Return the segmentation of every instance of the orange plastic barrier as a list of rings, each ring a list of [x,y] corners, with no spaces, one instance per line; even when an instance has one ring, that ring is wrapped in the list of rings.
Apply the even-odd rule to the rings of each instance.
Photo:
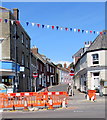
[[[89,99],[92,99],[93,96],[93,100],[96,100],[96,90],[88,90],[88,93]]]
[[[33,92],[24,92],[20,93],[15,93],[3,94],[5,93],[1,94],[0,95],[0,108],[11,108],[15,107],[13,108],[20,107],[29,107],[33,106],[44,107],[50,107],[50,104],[52,108],[56,106],[61,106],[63,101],[63,99],[65,99],[65,103],[68,104],[68,100],[69,96],[68,96],[67,92],[39,92],[41,93]],[[50,97],[51,99],[51,104],[50,101]]]

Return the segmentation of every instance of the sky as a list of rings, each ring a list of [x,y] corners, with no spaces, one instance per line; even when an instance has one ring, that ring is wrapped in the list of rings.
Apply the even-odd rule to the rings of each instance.
[[[19,19],[22,25],[27,32],[31,39],[31,47],[34,46],[38,47],[39,51],[40,54],[44,54],[47,57],[51,59],[51,61],[56,62],[63,61],[63,64],[66,60],[68,63],[73,61],[72,57],[80,48],[84,47],[84,42],[93,41],[98,35],[99,34],[81,33],[72,31],[60,30],[55,30],[57,29],[52,30],[51,28],[39,28],[36,26],[28,25],[27,27],[26,22],[34,23],[38,23],[46,25],[51,25],[76,29],[88,30],[97,31],[101,31],[105,29],[105,2],[2,2],[2,6],[12,10],[14,8],[18,8],[19,10]]]

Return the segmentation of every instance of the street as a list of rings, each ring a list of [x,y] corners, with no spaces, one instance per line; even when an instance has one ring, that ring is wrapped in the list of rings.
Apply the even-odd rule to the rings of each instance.
[[[71,95],[69,102],[68,107],[63,109],[59,108],[52,110],[41,110],[33,112],[26,111],[26,112],[19,111],[11,112],[3,112],[2,117],[5,118],[21,118],[19,119],[24,118],[105,118],[105,98],[104,96],[102,97],[97,96],[97,98],[95,102],[89,101],[85,99],[85,94],[83,93],[78,92],[80,91],[74,90],[74,94],[76,94],[72,97]],[[66,91],[67,85],[60,85],[56,86],[49,88],[49,91]]]

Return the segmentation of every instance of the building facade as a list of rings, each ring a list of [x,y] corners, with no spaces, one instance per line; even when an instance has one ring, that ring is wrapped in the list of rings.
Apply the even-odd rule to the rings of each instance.
[[[70,73],[70,67],[69,70],[66,66],[66,64],[64,64],[64,67],[61,67],[57,66],[58,70],[57,69],[58,75],[59,79],[58,77],[59,83],[60,84],[67,84],[72,82],[72,78],[69,73]]]
[[[81,56],[75,64],[75,77],[74,79],[76,88],[83,92],[85,92],[89,89],[93,90],[97,90],[98,94],[99,93],[107,94],[107,78],[106,80],[107,76],[106,77],[107,73],[107,56],[106,58],[107,54],[107,35],[105,34],[101,35],[97,36],[97,37],[93,42],[89,42],[87,45],[86,43],[84,49],[86,50],[82,52],[81,55]],[[76,54],[72,57],[78,57],[78,55]],[[104,34],[104,31],[103,32]]]
[[[7,85],[11,85],[13,88],[14,92],[23,91],[29,91],[31,90],[30,85],[31,87],[30,74],[30,38],[24,29],[19,22],[19,10],[17,9],[13,9],[13,13],[9,10],[5,8],[1,7],[0,6],[0,10],[3,12],[0,12],[0,19],[1,17],[0,27],[2,27],[1,31],[0,32],[2,33],[0,36],[0,38],[3,38],[2,42],[0,43],[1,45],[1,50],[2,48],[0,62],[1,65],[0,70],[3,73],[0,75],[1,77],[1,78],[0,82],[4,83]],[[21,71],[20,69],[21,67]]]

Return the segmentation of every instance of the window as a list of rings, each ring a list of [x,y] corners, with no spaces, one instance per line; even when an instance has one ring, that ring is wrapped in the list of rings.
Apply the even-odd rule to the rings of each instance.
[[[52,67],[50,65],[50,72],[52,72]]]
[[[49,76],[47,76],[47,82],[49,82]]]
[[[40,64],[40,69],[42,73],[42,66],[43,68],[42,64]]]
[[[26,63],[26,67],[29,67],[29,57],[27,55]]]
[[[26,48],[28,48],[29,44],[29,42],[27,38],[26,39]]]
[[[17,28],[17,27],[15,23],[14,25],[14,33],[16,36]]]
[[[99,55],[98,54],[94,54],[92,55],[93,59],[93,64],[99,64]]]
[[[24,34],[22,32],[21,39],[21,40],[24,45]]]
[[[55,70],[53,67],[53,72],[54,74]]]
[[[39,75],[39,85],[41,85],[42,75]]]
[[[16,47],[16,60],[17,64],[19,61],[18,58],[19,60],[18,55],[18,47]]]
[[[47,63],[47,70],[49,73],[49,65]]]
[[[22,54],[22,65],[24,65],[25,61],[25,57],[23,52]]]

